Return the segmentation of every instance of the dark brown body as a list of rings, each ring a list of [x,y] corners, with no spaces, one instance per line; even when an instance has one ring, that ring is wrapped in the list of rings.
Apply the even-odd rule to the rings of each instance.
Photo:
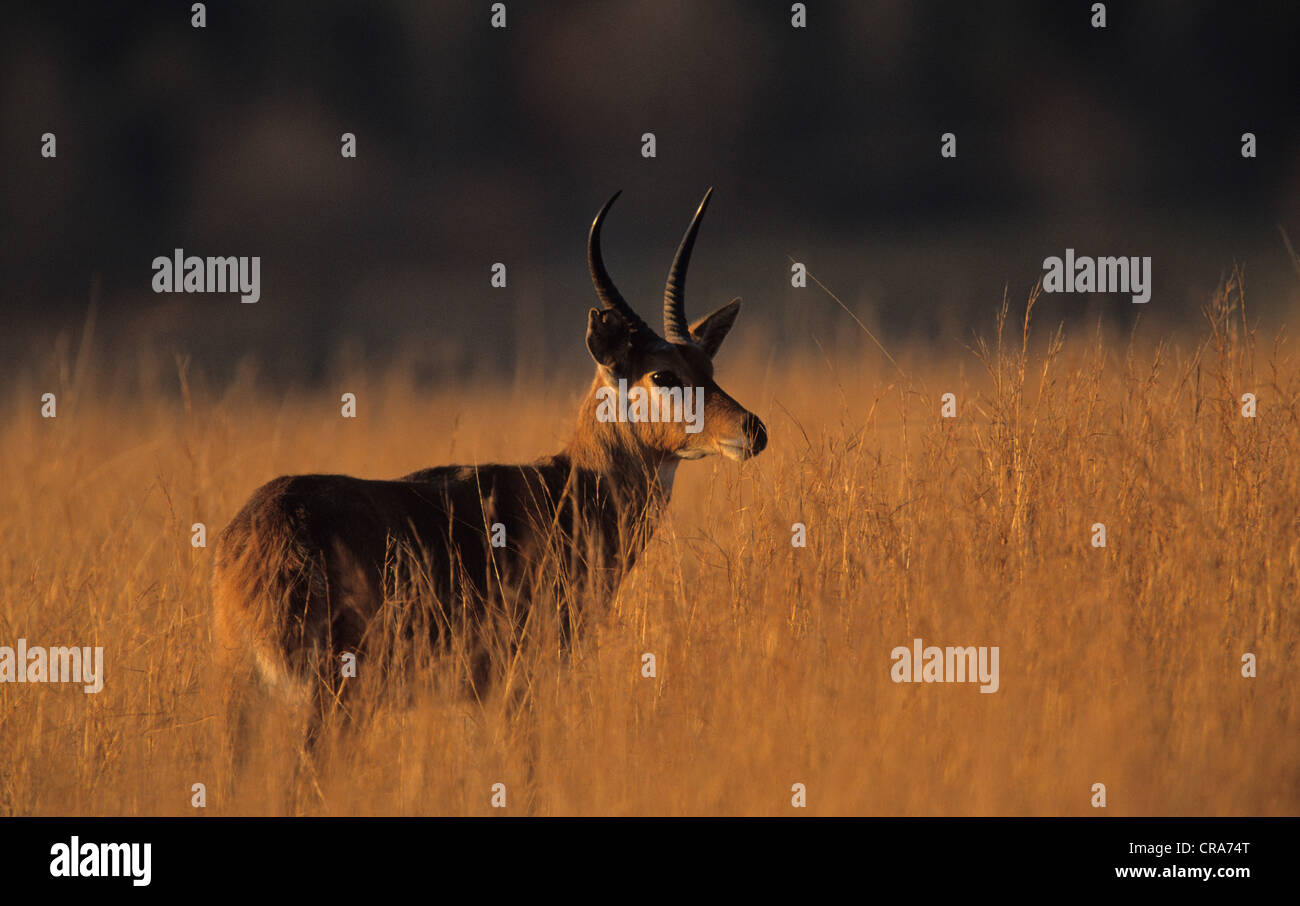
[[[635,466],[612,473],[577,466],[563,454],[527,465],[449,466],[422,470],[397,480],[367,480],[341,475],[281,476],[260,488],[226,528],[216,543],[217,642],[231,655],[250,642],[260,671],[269,684],[298,699],[310,694],[313,677],[333,690],[342,652],[364,654],[365,633],[385,601],[415,589],[421,594],[433,643],[457,625],[484,626],[492,618],[519,625],[534,601],[545,601],[559,613],[563,633],[579,615],[572,608],[583,600],[606,601],[645,546],[667,496],[655,473]]]

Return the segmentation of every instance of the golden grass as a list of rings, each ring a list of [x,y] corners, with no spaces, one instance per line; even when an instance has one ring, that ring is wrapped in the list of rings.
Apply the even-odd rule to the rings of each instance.
[[[96,389],[85,375],[31,379],[12,389],[0,444],[6,492],[0,519],[0,644],[104,645],[107,680],[98,696],[70,686],[0,684],[0,814],[193,814],[191,785],[207,784],[207,814],[489,814],[492,784],[507,784],[507,814],[791,815],[791,784],[807,785],[807,814],[1093,815],[1091,785],[1106,783],[1109,815],[1296,814],[1300,809],[1300,693],[1295,605],[1300,576],[1300,368],[1284,340],[1257,342],[1232,281],[1207,309],[1206,330],[1154,344],[1082,329],[1047,343],[1014,317],[974,349],[896,350],[897,370],[864,338],[859,354],[775,356],[763,344],[734,338],[719,360],[720,383],[767,421],[772,445],[744,467],[714,459],[681,467],[669,517],[607,614],[591,616],[568,658],[541,643],[528,650],[524,706],[465,700],[442,667],[427,667],[407,695],[371,686],[355,723],[331,727],[308,762],[275,707],[253,714],[259,730],[238,775],[219,742],[227,691],[210,672],[210,558],[214,536],[258,484],[281,473],[335,471],[382,478],[449,461],[527,460],[562,446],[584,378],[417,391],[402,370],[280,396],[243,378],[218,391]],[[932,645],[1000,645],[1001,690],[989,696],[966,684],[893,684],[890,651],[919,637]],[[46,389],[59,392],[58,418],[40,419],[37,400]],[[359,394],[359,418],[339,418],[340,391]],[[190,523],[207,523],[209,548],[190,547]],[[942,393],[956,393],[959,418],[939,418]],[[1242,653],[1258,656],[1258,678],[1241,677]],[[1258,417],[1241,417],[1242,393],[1258,395]],[[808,547],[791,547],[792,523],[807,524]],[[641,677],[642,653],[657,655],[658,677]],[[1107,547],[1091,547],[1094,522],[1106,524]]]

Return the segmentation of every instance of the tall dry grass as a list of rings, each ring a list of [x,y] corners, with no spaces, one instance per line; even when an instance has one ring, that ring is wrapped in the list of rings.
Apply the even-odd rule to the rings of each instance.
[[[1004,311],[971,348],[894,350],[897,367],[865,341],[859,354],[778,356],[763,344],[734,339],[718,360],[721,384],[768,421],[770,449],[742,467],[717,459],[681,467],[669,517],[608,612],[590,616],[568,656],[546,643],[526,649],[519,694],[469,701],[446,663],[418,657],[401,684],[364,683],[354,722],[332,725],[307,759],[277,708],[262,707],[238,770],[221,745],[227,690],[209,671],[210,549],[191,548],[191,523],[206,522],[209,541],[258,484],[278,474],[326,470],[385,478],[446,461],[527,460],[561,447],[584,383],[537,377],[422,392],[399,366],[379,377],[353,373],[321,391],[272,393],[245,375],[224,388],[204,386],[182,360],[172,374],[97,385],[93,367],[58,366],[13,388],[0,438],[6,500],[0,518],[0,643],[104,645],[108,678],[98,696],[70,686],[0,685],[0,812],[7,814],[191,814],[192,784],[207,784],[207,814],[489,814],[492,784],[505,783],[509,814],[791,814],[791,784],[806,784],[808,814],[1091,814],[1092,784],[1106,783],[1109,814],[1294,814],[1300,811],[1300,703],[1295,605],[1300,568],[1300,366],[1282,334],[1256,332],[1232,279],[1186,335],[1155,342],[1086,329],[1040,335],[1029,314]],[[1000,645],[1001,690],[890,682],[890,650],[915,638],[937,645]],[[359,418],[339,418],[339,391],[358,393]],[[58,418],[39,418],[39,395],[59,392]],[[959,418],[940,419],[940,394],[955,393]],[[1240,396],[1257,394],[1258,417],[1242,418]],[[1241,677],[1244,652],[1258,656],[1258,678]],[[807,524],[807,548],[791,546],[794,522]],[[657,677],[641,676],[644,652],[657,655]],[[1096,522],[1106,525],[1106,548],[1090,545]]]

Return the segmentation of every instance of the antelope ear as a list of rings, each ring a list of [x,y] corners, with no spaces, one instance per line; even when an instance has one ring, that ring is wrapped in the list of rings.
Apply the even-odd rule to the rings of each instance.
[[[740,310],[741,300],[736,298],[709,315],[701,319],[691,326],[690,333],[697,343],[712,358],[731,329]]]
[[[596,363],[618,372],[623,372],[630,357],[631,345],[631,329],[626,319],[617,310],[591,308],[589,314],[586,342],[589,352]]]

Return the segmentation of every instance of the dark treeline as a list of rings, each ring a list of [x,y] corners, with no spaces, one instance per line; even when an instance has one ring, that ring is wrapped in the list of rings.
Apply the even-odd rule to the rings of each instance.
[[[179,347],[217,373],[248,353],[297,378],[317,375],[344,344],[376,357],[410,340],[444,364],[479,356],[513,365],[528,346],[551,343],[580,352],[585,308],[594,300],[584,270],[585,231],[597,207],[617,188],[625,192],[607,227],[607,259],[626,296],[653,313],[672,251],[704,188],[718,188],[697,254],[689,297],[697,314],[739,294],[769,325],[841,332],[845,316],[828,300],[789,287],[790,254],[887,332],[945,339],[985,325],[1005,286],[1019,300],[1041,273],[1042,258],[1076,248],[1081,254],[1152,256],[1154,292],[1142,315],[1179,321],[1192,314],[1223,272],[1242,261],[1261,309],[1291,303],[1300,285],[1280,236],[1300,237],[1300,7],[1293,3],[1108,3],[1106,28],[1092,28],[1090,3],[808,2],[806,29],[791,27],[791,3],[506,2],[507,28],[492,29],[490,2],[208,3],[205,28],[192,28],[190,4],[8,4],[0,17],[0,150],[4,163],[0,288],[6,367],[20,366],[61,330],[79,332],[95,285],[101,342]],[[235,296],[153,294],[150,261],[180,248],[195,254],[261,257],[261,301],[243,307]],[[1129,320],[1136,306],[1117,296],[1044,300],[1052,318],[1096,313]],[[940,158],[940,135],[956,135],[957,158]],[[507,288],[489,286],[493,263],[507,264]],[[1241,157],[1241,133],[1257,135],[1257,157]],[[356,159],[340,155],[342,133],[356,135]],[[57,158],[42,158],[42,134],[56,135]],[[656,157],[641,156],[645,132],[655,133]]]

